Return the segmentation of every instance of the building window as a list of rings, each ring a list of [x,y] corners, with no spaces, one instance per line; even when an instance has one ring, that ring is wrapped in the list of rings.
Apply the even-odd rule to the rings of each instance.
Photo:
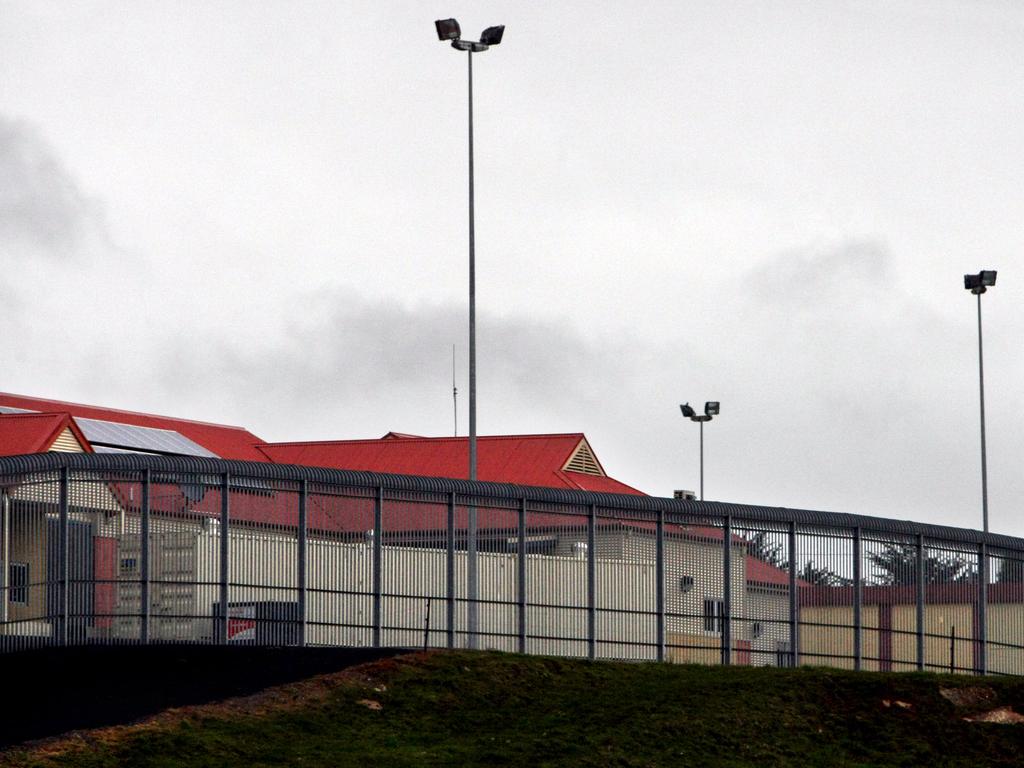
[[[723,632],[724,616],[724,600],[704,599],[704,627],[705,631],[719,633]]]
[[[10,603],[28,605],[29,567],[27,563],[19,563],[13,562],[9,564],[8,573],[8,599]]]

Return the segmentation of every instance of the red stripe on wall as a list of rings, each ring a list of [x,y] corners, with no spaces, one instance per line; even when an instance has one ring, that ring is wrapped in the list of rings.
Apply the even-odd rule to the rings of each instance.
[[[109,628],[112,623],[112,615],[115,608],[117,564],[118,542],[117,538],[103,537],[94,537],[94,613],[96,617],[94,621],[94,626],[100,628]]]

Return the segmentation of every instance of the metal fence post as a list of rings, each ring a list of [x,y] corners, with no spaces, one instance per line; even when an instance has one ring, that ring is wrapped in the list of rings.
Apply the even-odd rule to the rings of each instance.
[[[298,502],[297,575],[299,627],[299,646],[306,646],[307,619],[308,563],[307,565],[308,547],[307,541],[308,533],[308,519],[307,515],[308,491],[308,481],[304,478],[300,483]]]
[[[793,668],[799,666],[799,628],[797,572],[796,533],[796,522],[791,520],[788,524],[788,542],[789,556],[788,561],[789,602],[790,663]]]
[[[376,648],[381,647],[382,623],[382,543],[383,487],[378,485],[374,508],[374,522],[372,574],[372,645]]]
[[[447,514],[446,550],[446,621],[447,647],[452,650],[455,646],[456,589],[455,578],[455,519],[456,493],[452,491],[449,495]]]
[[[140,642],[147,645],[150,641],[150,586],[151,582],[150,547],[150,524],[151,470],[145,469],[143,473],[141,496],[140,547]]]
[[[916,639],[917,669],[922,672],[925,668],[925,568],[925,558],[924,535],[919,533],[916,542],[917,567],[916,590]]]
[[[987,643],[988,639],[987,624],[987,611],[988,591],[987,587],[988,577],[988,556],[986,543],[982,542],[979,546],[979,582],[978,605],[978,626],[975,633],[978,651],[977,660],[978,671],[983,675],[988,673],[987,654]]]
[[[526,513],[527,503],[526,499],[522,497],[518,513],[517,550],[517,574],[518,648],[519,653],[526,654],[527,626],[526,622],[527,600],[527,585],[526,580],[527,576],[526,521]]]
[[[10,569],[10,555],[11,551],[10,532],[11,528],[10,513],[10,500],[6,486],[0,486],[0,527],[0,536],[2,536],[2,551],[0,551],[0,588],[0,622],[5,624],[9,621],[10,593],[8,587],[8,580]]]
[[[726,515],[723,522],[723,607],[721,621],[721,660],[723,665],[730,665],[732,644],[731,631],[732,603],[732,554],[731,550],[732,526],[731,516]]]
[[[665,568],[664,545],[664,523],[665,513],[663,509],[659,509],[657,515],[655,545],[655,602],[656,624],[656,657],[659,662],[665,661],[666,653],[665,614]]]
[[[587,528],[587,636],[588,658],[592,660],[596,658],[596,538],[595,534],[596,522],[596,505],[591,504],[589,508]]]
[[[69,557],[69,473],[68,467],[61,467],[59,474],[59,500],[58,504],[59,516],[59,593],[58,644],[68,646],[69,638],[70,580]]]
[[[230,566],[229,560],[230,554],[229,540],[230,494],[230,473],[224,472],[221,479],[220,553],[220,636],[222,644],[228,644],[230,627],[229,618],[229,588]]]
[[[854,669],[859,671],[862,667],[862,590],[861,586],[862,576],[862,551],[861,528],[858,526],[853,529],[853,595]]]

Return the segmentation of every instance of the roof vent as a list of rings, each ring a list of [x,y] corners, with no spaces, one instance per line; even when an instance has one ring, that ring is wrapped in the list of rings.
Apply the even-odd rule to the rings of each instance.
[[[599,476],[605,476],[605,474],[585,439],[580,441],[570,458],[563,467],[564,470],[577,472],[590,475]]]

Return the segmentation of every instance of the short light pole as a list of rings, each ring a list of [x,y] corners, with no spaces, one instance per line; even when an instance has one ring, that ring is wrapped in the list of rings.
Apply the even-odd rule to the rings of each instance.
[[[475,261],[475,207],[474,182],[473,103],[472,54],[488,50],[491,46],[500,44],[504,30],[504,25],[490,27],[484,30],[478,42],[461,39],[460,25],[454,18],[434,21],[438,37],[442,42],[449,41],[454,49],[467,52],[468,72],[468,149],[469,249],[469,431],[468,439],[469,455],[468,475],[471,482],[477,479],[476,372]],[[468,603],[467,618],[470,647],[476,647],[478,582],[477,567],[477,511],[475,506],[471,506],[468,511],[467,554],[467,597]]]
[[[986,292],[987,288],[995,285],[997,274],[996,270],[986,270],[974,275],[964,275],[964,288],[977,296],[978,342],[980,409],[981,464],[983,519],[983,530],[987,533],[989,529],[988,512],[986,443],[985,424],[983,358],[982,329],[981,295]]]
[[[692,420],[700,424],[700,500],[704,501],[704,462],[703,439],[703,429],[704,423],[712,420],[713,416],[718,415],[720,411],[720,403],[717,401],[709,401],[705,403],[704,415],[698,415],[692,407],[687,403],[680,405],[683,416]]]

